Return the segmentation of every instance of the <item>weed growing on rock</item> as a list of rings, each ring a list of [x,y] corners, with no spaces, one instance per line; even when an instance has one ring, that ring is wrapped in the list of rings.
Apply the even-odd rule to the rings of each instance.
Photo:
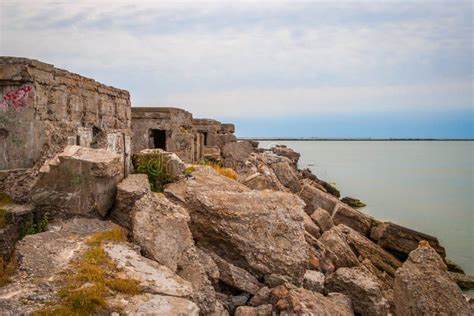
[[[20,227],[20,239],[24,238],[27,235],[31,235],[47,231],[49,223],[49,216],[46,212],[40,220],[35,219],[33,222],[28,225],[22,224]]]
[[[237,178],[237,173],[231,168],[227,168],[223,167],[220,163],[213,161],[205,160],[203,160],[199,162],[199,164],[209,166],[221,175],[231,179],[236,180]]]
[[[125,231],[119,227],[111,230],[97,233],[91,236],[86,242],[89,247],[82,257],[72,263],[70,267],[66,272],[63,281],[63,285],[59,292],[59,300],[57,304],[51,308],[35,312],[33,315],[86,315],[109,312],[106,300],[107,296],[114,293],[122,293],[128,295],[135,295],[141,292],[139,282],[135,280],[122,278],[119,275],[120,270],[118,268],[108,256],[103,248],[103,244],[106,242],[126,241],[127,237]]]
[[[144,155],[140,155],[134,159],[134,164],[137,173],[147,174],[150,184],[151,190],[155,192],[162,192],[165,184],[172,182],[168,171],[162,154],[158,152]]]

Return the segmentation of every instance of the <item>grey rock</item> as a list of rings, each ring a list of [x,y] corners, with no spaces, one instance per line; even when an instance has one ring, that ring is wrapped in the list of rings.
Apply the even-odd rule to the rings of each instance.
[[[325,277],[323,273],[316,271],[311,270],[307,270],[304,276],[303,285],[304,288],[310,290],[314,292],[318,292],[323,293],[324,291]]]

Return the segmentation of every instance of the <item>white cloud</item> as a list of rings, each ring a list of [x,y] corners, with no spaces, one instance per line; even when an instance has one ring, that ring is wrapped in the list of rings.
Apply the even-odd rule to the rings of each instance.
[[[472,24],[463,23],[462,9],[452,8],[440,2],[419,6],[402,3],[325,3],[298,5],[287,3],[229,3],[215,2],[209,4],[141,1],[138,7],[126,1],[84,2],[5,2],[1,2],[0,49],[2,55],[17,55],[35,58],[93,77],[102,82],[130,90],[134,105],[180,105],[203,115],[226,114],[305,113],[316,113],[320,111],[376,111],[386,108],[408,108],[422,106],[428,109],[446,106],[472,106]],[[316,20],[332,15],[336,17],[320,23]]]

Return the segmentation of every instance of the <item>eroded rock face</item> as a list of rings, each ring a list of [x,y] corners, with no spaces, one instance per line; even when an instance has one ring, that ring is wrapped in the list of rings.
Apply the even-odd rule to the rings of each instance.
[[[429,242],[431,247],[437,251],[442,258],[446,258],[446,253],[444,247],[441,246],[437,238],[411,229],[388,222],[389,223],[382,223],[371,229],[371,238],[377,242],[382,247],[393,253],[404,261],[410,252],[416,249],[420,241],[425,240]]]
[[[253,295],[257,293],[259,289],[263,286],[254,276],[245,270],[235,266],[221,258],[215,254],[211,255],[219,270],[219,279],[228,285],[232,287],[249,293]]]
[[[111,208],[115,199],[116,186],[123,177],[123,172],[124,165],[119,155],[102,149],[95,149],[77,146],[67,146],[64,151],[51,160],[47,161],[40,171],[40,176],[33,189],[32,196],[35,205],[52,212],[60,213],[86,215],[96,212],[102,216],[106,215],[107,211]]]
[[[183,258],[185,251],[189,248],[194,246],[192,235],[188,227],[188,223],[190,219],[188,213],[181,207],[169,201],[163,194],[157,193],[149,193],[136,202],[132,212],[133,214],[133,237],[136,243],[140,245],[145,253],[151,258],[164,265],[173,271],[176,271],[179,263]]]
[[[168,186],[164,192],[180,200],[188,208],[191,219],[191,229],[199,247],[212,250],[225,259],[257,276],[273,273],[285,275],[297,283],[301,282],[308,256],[308,246],[305,241],[303,219],[303,205],[300,199],[290,194],[282,192],[253,191],[235,181],[220,176],[208,169],[202,169],[193,173],[193,177]]]
[[[150,185],[146,174],[131,174],[117,185],[117,192],[115,204],[111,214],[111,218],[121,225],[129,230],[132,230],[132,218],[131,214],[133,207],[137,201],[147,194],[151,193]]]
[[[332,261],[336,268],[347,267],[352,267],[358,265],[359,263],[358,257],[354,254],[352,250],[345,240],[345,236],[337,229],[333,228],[325,232],[320,239],[320,242],[330,251],[326,254]]]
[[[396,270],[400,267],[402,263],[392,255],[370,240],[349,227],[342,225],[338,225],[332,229],[339,231],[355,254],[361,260],[367,259],[371,261],[373,265],[379,269],[388,273],[389,275],[394,276]]]
[[[224,159],[224,164],[226,167],[237,168],[245,162],[251,153],[253,153],[255,150],[250,142],[246,141],[236,141],[225,144],[222,148],[222,155]]]
[[[325,277],[323,273],[317,271],[309,270],[307,270],[304,276],[303,287],[314,292],[318,292],[323,293],[324,289]]]
[[[447,273],[447,268],[443,261],[436,251],[425,242],[419,246],[416,250],[412,251],[403,265],[397,272],[395,276],[394,291],[394,301],[397,315],[440,315],[444,314],[449,315],[471,315],[473,311],[471,310],[460,289]]]
[[[351,268],[338,268],[335,273],[331,274],[326,280],[326,289],[330,291],[342,293],[350,297],[354,308],[354,311],[363,315],[387,315],[390,311],[390,304],[383,295],[383,289],[381,284],[377,277],[370,273],[366,269],[359,267],[355,267]]]

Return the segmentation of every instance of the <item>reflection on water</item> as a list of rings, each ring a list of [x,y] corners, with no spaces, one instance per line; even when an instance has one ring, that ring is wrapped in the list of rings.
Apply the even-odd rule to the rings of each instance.
[[[318,177],[336,185],[342,195],[358,198],[369,205],[361,210],[381,220],[391,221],[438,237],[447,250],[448,257],[460,265],[468,274],[474,274],[474,249],[473,244],[474,202],[474,142],[466,141],[459,142],[441,141],[303,141],[261,141],[259,147],[266,148],[271,144],[284,144],[301,153],[299,168],[309,167]]]

